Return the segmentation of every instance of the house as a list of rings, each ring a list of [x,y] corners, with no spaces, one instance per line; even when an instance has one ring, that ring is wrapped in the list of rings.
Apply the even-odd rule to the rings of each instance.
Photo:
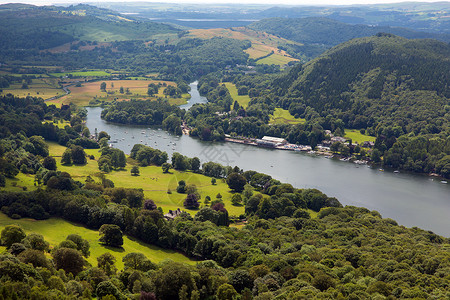
[[[172,220],[179,216],[183,211],[179,210],[181,209],[179,207],[178,209],[173,211],[171,210],[166,214],[163,216],[168,220]]]
[[[362,147],[369,148],[373,148],[374,146],[374,142],[368,141],[364,141],[362,145]]]

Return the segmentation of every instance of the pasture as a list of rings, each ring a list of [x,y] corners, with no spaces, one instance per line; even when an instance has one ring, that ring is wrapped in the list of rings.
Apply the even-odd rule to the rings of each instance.
[[[107,252],[111,253],[116,259],[116,267],[120,270],[124,268],[122,258],[129,253],[134,252],[138,252],[142,253],[154,263],[159,263],[165,260],[170,260],[190,264],[195,264],[195,261],[191,260],[185,256],[172,250],[166,250],[159,247],[141,242],[128,237],[124,235],[124,243],[122,248],[116,248],[103,246],[98,242],[99,236],[98,231],[89,229],[78,224],[72,223],[59,218],[51,218],[47,220],[37,220],[25,218],[16,220],[11,218],[0,212],[0,232],[6,225],[18,225],[24,229],[27,234],[34,233],[38,233],[44,236],[45,240],[50,243],[51,248],[56,246],[65,239],[70,234],[78,234],[88,241],[90,245],[90,255],[86,260],[93,266],[97,266],[97,257]]]
[[[229,82],[226,82],[224,83],[228,90],[232,98],[236,101],[245,109],[247,108],[251,99],[250,98],[248,95],[238,95],[238,92],[236,87],[233,83]]]
[[[364,141],[368,141],[375,142],[376,138],[376,137],[363,134],[357,129],[345,129],[345,137],[351,139],[353,143],[363,143]]]
[[[256,62],[257,64],[278,65],[282,66],[283,65],[287,64],[292,61],[298,61],[297,59],[281,54],[275,53],[267,57],[261,59]]]
[[[270,116],[270,119],[269,124],[302,124],[307,120],[299,118],[295,118],[289,111],[281,108],[275,108],[274,114]]]
[[[175,86],[175,82],[148,80],[103,80],[105,81],[87,82],[82,83],[80,87],[74,86],[67,87],[71,92],[71,93],[60,98],[52,100],[48,102],[57,105],[73,103],[80,106],[88,106],[92,100],[105,101],[139,99],[155,99],[159,97],[165,98],[166,97],[163,93],[165,87],[161,87],[158,94],[151,97],[148,96],[147,92],[149,84],[153,83],[158,84],[158,83]],[[186,103],[186,99],[190,96],[186,94],[181,98],[168,98],[170,103],[178,105]],[[101,91],[100,86],[102,82],[106,82],[106,91]],[[123,89],[123,93],[120,93],[121,86]]]
[[[106,178],[112,180],[116,187],[133,187],[143,189],[145,197],[152,200],[167,213],[169,209],[174,210],[180,208],[195,216],[196,210],[183,209],[183,204],[186,194],[180,194],[176,192],[176,188],[180,180],[184,180],[188,184],[192,184],[196,185],[201,196],[200,203],[201,208],[206,196],[210,196],[213,201],[218,193],[222,194],[222,199],[229,214],[238,216],[244,213],[244,206],[233,206],[231,203],[232,194],[224,180],[218,179],[215,185],[210,184],[212,178],[203,175],[191,172],[182,172],[171,169],[169,173],[163,173],[161,167],[154,166],[140,167],[140,176],[131,176],[130,171],[132,167],[136,162],[129,158],[126,168],[122,170],[116,170],[106,174]],[[87,154],[94,155],[95,159],[93,160],[88,159],[87,165],[81,166],[64,166],[60,164],[60,157],[66,148],[55,143],[49,143],[49,154],[56,157],[58,170],[70,173],[73,179],[84,183],[89,174],[94,180],[99,181],[96,176],[100,173],[97,162],[100,154],[98,149],[90,149],[86,150]],[[27,183],[24,180],[23,184]]]
[[[9,93],[15,96],[20,97],[25,97],[29,96],[36,97],[40,97],[44,99],[48,99],[57,96],[64,95],[65,93],[63,89],[59,87],[56,78],[42,78],[32,79],[32,83],[28,84],[28,89],[22,89],[22,83],[16,83],[11,85],[7,88],[3,88],[2,92],[0,92],[0,95],[5,95]]]

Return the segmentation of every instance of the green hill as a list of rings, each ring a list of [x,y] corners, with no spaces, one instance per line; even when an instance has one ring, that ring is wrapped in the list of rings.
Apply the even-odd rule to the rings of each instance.
[[[447,106],[450,102],[450,45],[434,40],[410,40],[388,34],[379,34],[372,37],[356,39],[335,47],[301,68],[293,69],[291,73],[281,78],[278,82],[283,82],[285,96],[290,102],[301,103],[314,109],[323,117],[331,114],[342,119],[349,128],[365,128],[374,124],[397,125],[402,126],[405,132],[415,131],[415,126],[435,126],[431,133],[442,131],[448,126]]]
[[[170,26],[152,22],[141,22],[108,10],[86,5],[71,6],[67,8],[51,6],[42,7],[18,5],[0,5],[0,49],[36,49],[43,50],[64,44],[76,40],[106,42],[141,39],[148,40],[158,34],[175,33],[179,31]]]
[[[309,56],[313,57],[320,53],[320,49],[324,50],[354,38],[366,37],[374,35],[379,32],[391,33],[397,35],[407,38],[432,38],[441,40],[446,42],[450,41],[450,35],[422,32],[406,28],[383,26],[353,25],[322,17],[310,17],[306,18],[267,18],[251,24],[247,26],[252,29],[269,33],[304,44],[304,46],[299,46],[291,45],[290,48],[295,47],[298,52],[306,51]]]

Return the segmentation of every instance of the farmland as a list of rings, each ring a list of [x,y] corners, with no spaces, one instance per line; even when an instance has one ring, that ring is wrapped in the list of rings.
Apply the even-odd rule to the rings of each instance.
[[[54,78],[50,78],[45,78],[33,79],[29,85],[28,83],[28,88],[22,88],[22,83],[16,83],[7,88],[4,88],[0,95],[5,95],[9,93],[19,97],[24,97],[29,96],[36,97],[40,97],[44,99],[48,99],[57,96],[64,95],[65,93],[63,89],[59,86],[58,81]]]
[[[105,80],[105,81],[89,82],[81,83],[81,86],[70,86],[69,89],[71,93],[67,95],[48,102],[57,105],[72,103],[71,102],[81,106],[89,105],[92,100],[105,101],[139,99],[155,99],[159,97],[165,98],[166,97],[163,93],[164,87],[160,88],[158,94],[151,97],[148,96],[147,92],[149,84],[153,83],[157,84],[159,83],[167,85],[175,85],[175,83],[167,81],[141,80]],[[182,98],[176,99],[170,98],[169,103],[178,105],[185,103],[189,95],[185,94]],[[106,92],[100,90],[100,86],[101,82],[106,82]],[[120,88],[123,88],[124,92],[120,94]]]
[[[220,28],[216,29],[197,29],[189,31],[189,36],[205,39],[209,39],[215,37],[223,37],[241,40],[251,40],[251,47],[243,51],[249,54],[249,58],[257,60],[262,57],[269,55],[271,53],[275,53],[270,55],[271,59],[258,61],[258,63],[283,65],[291,61],[297,61],[297,59],[293,58],[284,51],[277,47],[293,42],[267,33],[253,30],[243,27],[236,27],[238,28],[224,29]]]

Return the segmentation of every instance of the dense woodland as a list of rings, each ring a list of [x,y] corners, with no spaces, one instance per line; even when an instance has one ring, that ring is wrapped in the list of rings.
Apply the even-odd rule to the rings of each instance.
[[[123,235],[168,250],[174,250],[197,262],[191,265],[165,261],[157,265],[140,253],[127,253],[123,259],[124,269],[118,269],[115,257],[107,253],[97,257],[97,265],[88,263],[90,245],[81,235],[69,234],[59,245],[50,245],[39,232],[27,234],[17,225],[6,226],[0,233],[0,244],[6,249],[0,256],[0,299],[258,299],[448,299],[450,295],[450,239],[414,227],[409,229],[368,209],[341,205],[340,201],[315,189],[299,189],[265,174],[188,157],[176,152],[170,158],[166,152],[139,144],[134,146],[128,158],[123,151],[109,147],[110,136],[105,131],[93,133],[84,125],[87,110],[73,105],[48,105],[40,98],[19,98],[9,94],[0,97],[0,188],[20,174],[34,179],[35,191],[0,191],[0,211],[12,219],[30,218],[41,220],[58,217],[99,232],[99,244],[123,252]],[[130,75],[157,73],[158,78],[176,81],[179,85],[165,89],[167,96],[179,96],[188,90],[187,82],[199,79],[198,90],[210,101],[185,111],[163,99],[152,101],[126,101],[109,103],[102,112],[102,119],[116,123],[158,126],[179,135],[184,121],[192,136],[205,140],[224,141],[225,134],[259,138],[265,135],[287,138],[288,142],[315,146],[327,137],[325,129],[341,136],[349,127],[376,137],[375,145],[365,158],[386,167],[437,174],[450,179],[450,49],[448,44],[434,40],[409,40],[386,33],[341,44],[308,63],[291,66],[281,73],[275,66],[257,66],[252,75],[243,75],[241,69],[253,62],[245,51],[252,42],[226,38],[196,39],[183,37],[186,33],[167,25],[130,19],[126,21],[117,13],[85,5],[62,8],[21,5],[0,5],[0,63],[13,72],[29,65],[35,74],[0,74],[0,89],[21,83],[24,90],[39,75],[49,73],[44,66],[58,66],[67,70],[114,68]],[[108,173],[131,165],[131,176],[138,176],[140,167],[157,166],[161,173],[190,172],[210,177],[212,186],[220,179],[232,193],[231,205],[243,207],[242,215],[230,215],[221,194],[202,199],[195,185],[181,179],[173,193],[183,194],[185,212],[173,219],[166,218],[157,200],[145,198],[143,188],[117,187]],[[311,45],[288,44],[285,50],[302,58],[317,56],[323,49],[340,42],[324,35],[302,36],[299,29],[318,24],[316,32],[331,26],[345,33],[344,41],[375,29],[363,26],[347,26],[324,19],[304,19],[286,23],[274,19],[254,24],[267,27],[267,31],[299,41],[307,39]],[[57,169],[59,164],[82,168],[94,156],[86,154],[85,149],[100,149],[95,174],[79,177]],[[301,124],[269,124],[271,115],[278,108],[286,109],[296,118],[305,119]],[[234,82],[240,95],[247,95],[252,99],[245,108],[232,98],[224,82]],[[68,147],[59,158],[49,156],[49,141]],[[51,48],[73,41],[70,51],[47,51]],[[177,35],[177,42],[158,40],[158,34]],[[148,95],[157,94],[159,86],[149,85]],[[103,40],[94,33],[100,26],[105,32]],[[418,33],[395,28],[406,36]]]

